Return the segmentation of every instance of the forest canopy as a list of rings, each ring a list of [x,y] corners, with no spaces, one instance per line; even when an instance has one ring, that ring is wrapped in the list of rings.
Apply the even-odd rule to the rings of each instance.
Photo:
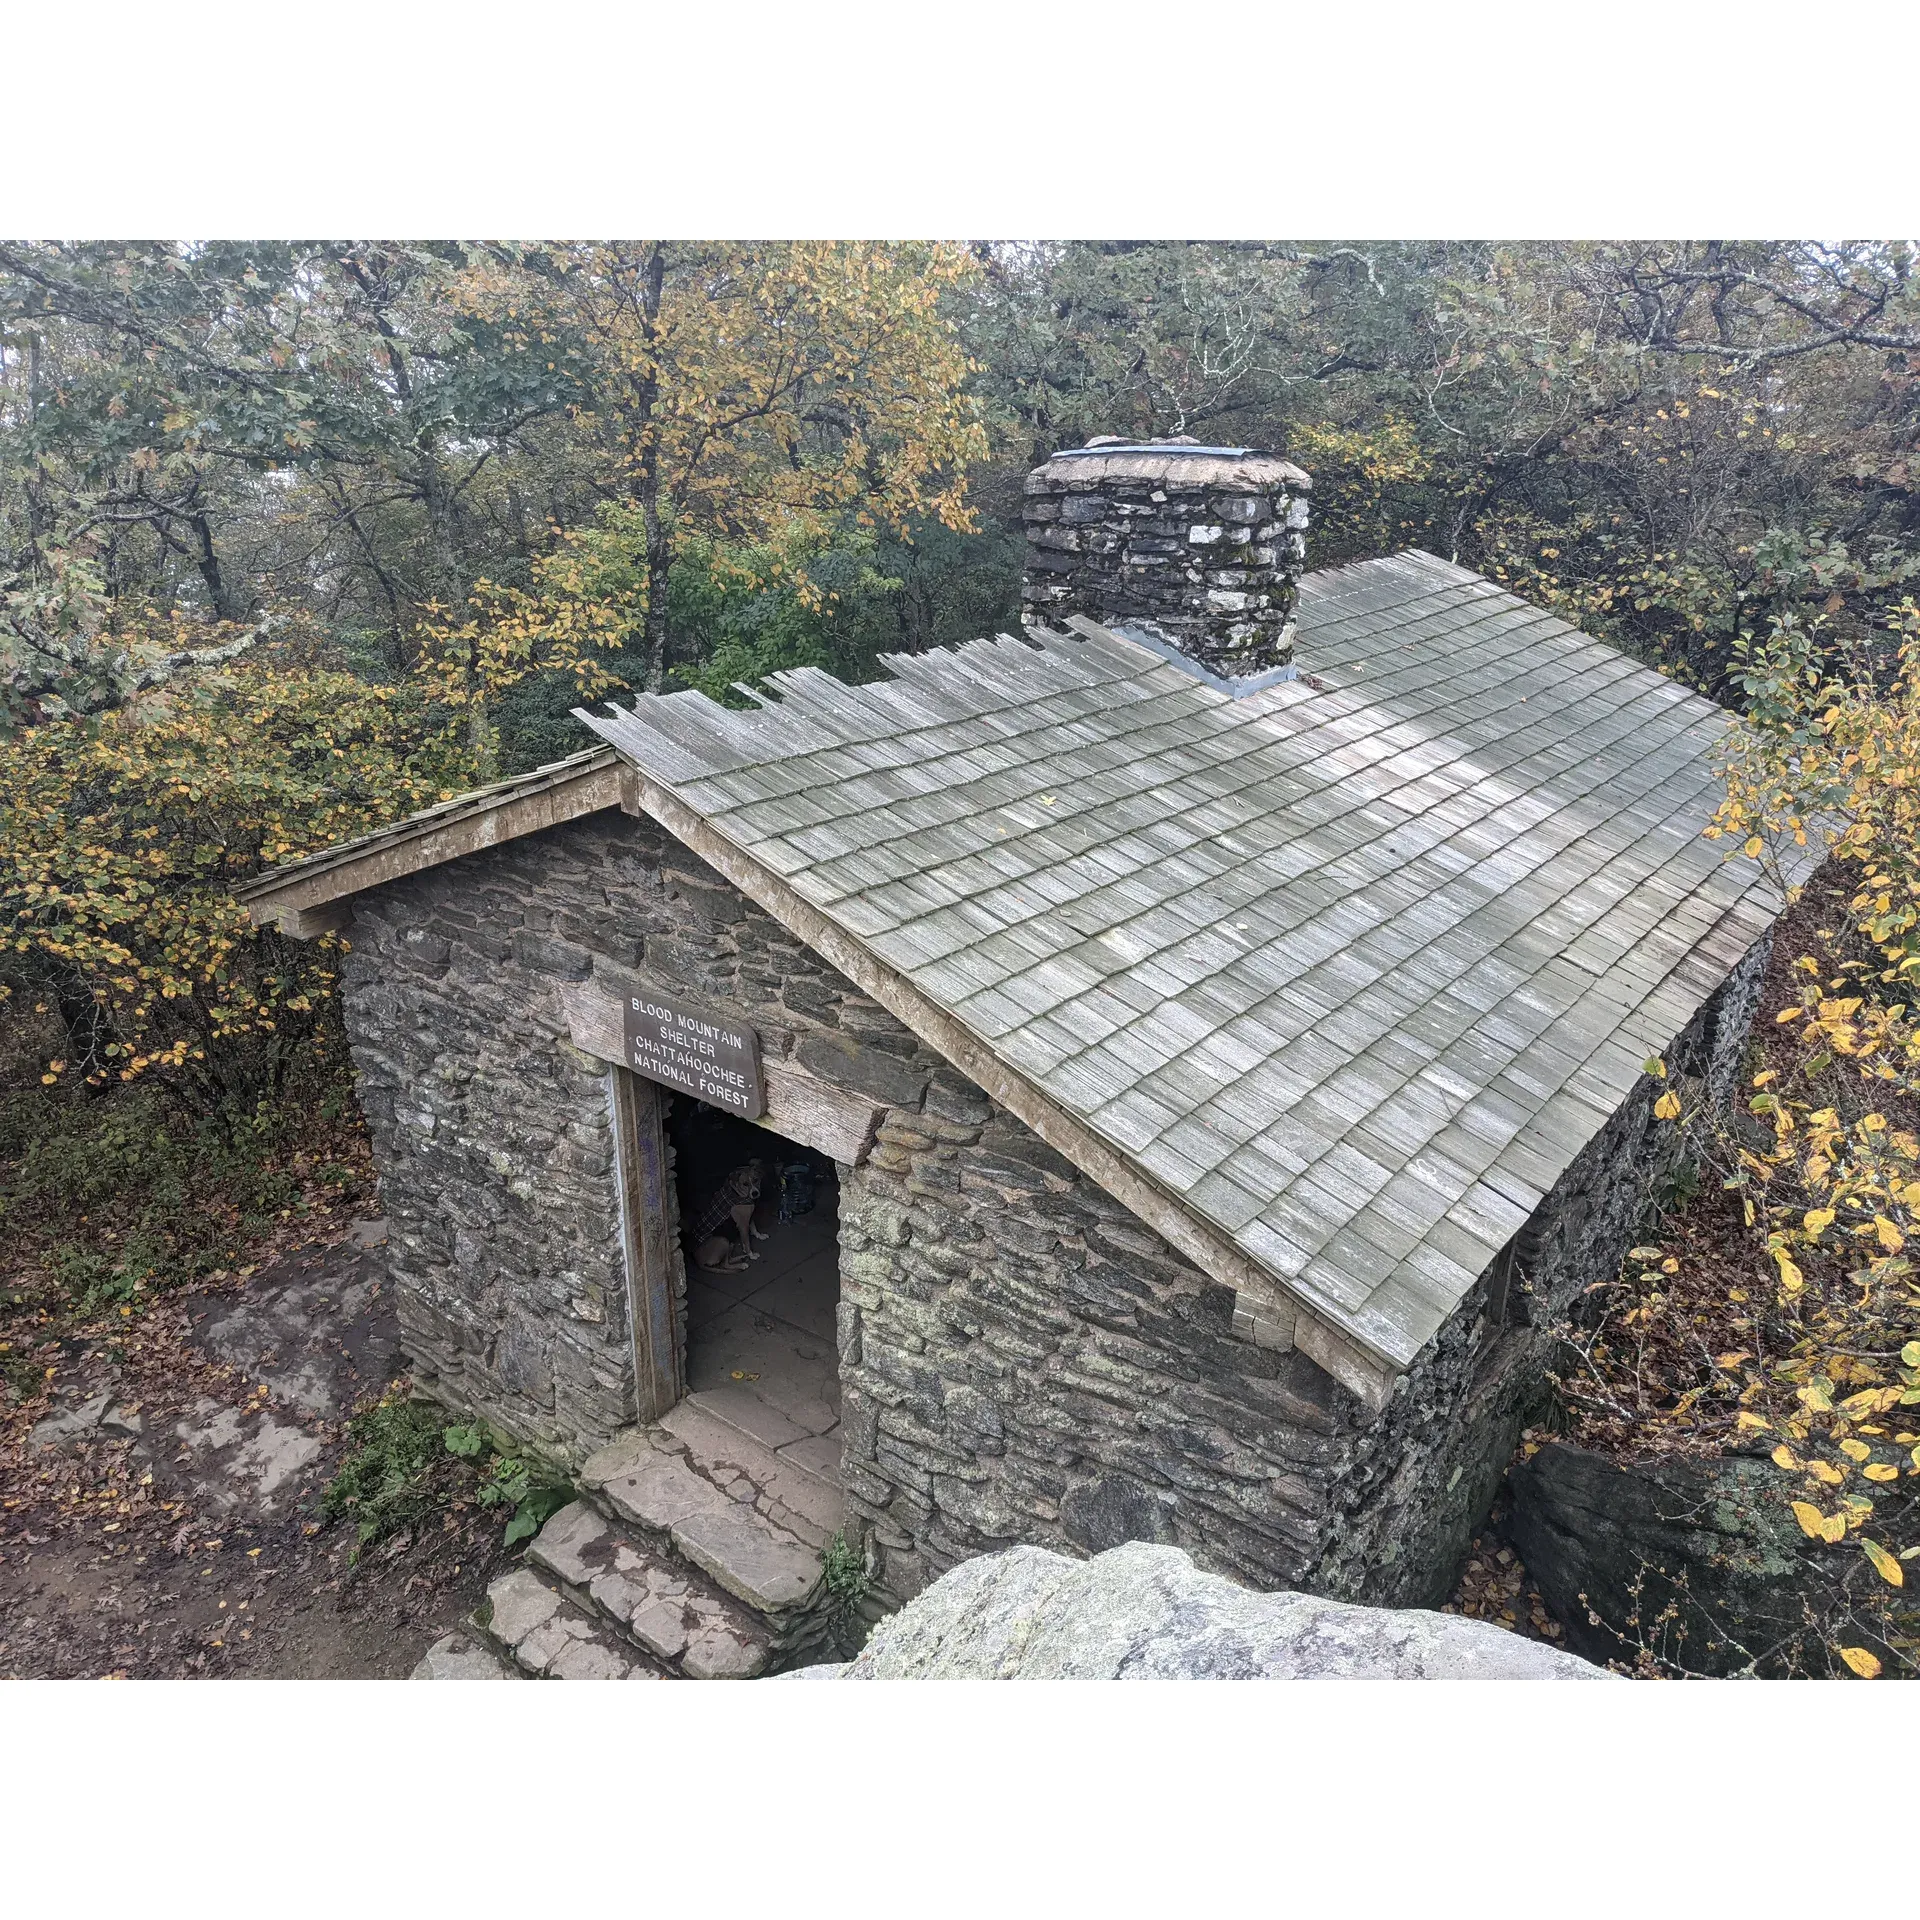
[[[239,927],[227,891],[247,871],[465,786],[551,760],[585,744],[571,708],[618,692],[691,685],[725,700],[766,672],[807,663],[870,678],[879,659],[1016,624],[1023,472],[1094,433],[1179,434],[1280,449],[1315,474],[1312,565],[1425,546],[1735,703],[1735,649],[1792,625],[1826,649],[1885,656],[1916,566],[1919,308],[1905,245],[1787,243],[308,243],[0,243],[0,727],[12,772],[0,810],[1,993],[61,1023],[43,1064],[55,1079],[104,1079],[285,1033],[270,1003],[306,1006],[301,962]],[[335,714],[344,743],[325,749],[236,715],[318,712]],[[209,1086],[264,1085],[208,1065]]]

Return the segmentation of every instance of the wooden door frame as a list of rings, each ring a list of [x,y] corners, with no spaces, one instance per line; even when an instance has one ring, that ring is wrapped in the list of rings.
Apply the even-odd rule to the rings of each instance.
[[[678,1231],[677,1202],[665,1130],[663,1090],[621,1066],[612,1072],[617,1178],[619,1193],[633,1358],[635,1418],[643,1424],[658,1420],[685,1395],[685,1333],[682,1301],[673,1258]]]

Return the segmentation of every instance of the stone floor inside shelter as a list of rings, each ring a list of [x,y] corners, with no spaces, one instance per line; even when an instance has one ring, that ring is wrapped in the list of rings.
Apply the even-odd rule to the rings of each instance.
[[[761,1257],[741,1273],[689,1271],[687,1303],[687,1382],[689,1400],[760,1442],[779,1459],[838,1486],[841,1448],[836,1318],[839,1289],[836,1195],[831,1182],[822,1184],[813,1211],[775,1229],[756,1249]]]

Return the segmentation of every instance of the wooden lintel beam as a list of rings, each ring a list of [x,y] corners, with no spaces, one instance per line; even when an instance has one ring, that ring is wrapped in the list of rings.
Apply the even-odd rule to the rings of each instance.
[[[256,925],[275,927],[288,937],[308,940],[345,928],[353,918],[350,900],[343,899],[309,907],[300,907],[281,902],[262,902],[250,908]]]
[[[833,1086],[787,1061],[763,1060],[762,1069],[768,1109],[754,1124],[797,1144],[815,1149],[842,1165],[864,1165],[888,1108],[883,1104]],[[627,1049],[620,991],[597,977],[592,982],[560,985],[556,992],[572,1045],[582,1053],[613,1066],[625,1066]]]

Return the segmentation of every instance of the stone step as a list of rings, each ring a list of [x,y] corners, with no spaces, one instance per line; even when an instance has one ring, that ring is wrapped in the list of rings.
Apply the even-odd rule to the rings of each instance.
[[[766,1448],[730,1425],[684,1402],[655,1427],[631,1429],[590,1458],[578,1476],[584,1493],[607,1515],[641,1530],[650,1543],[664,1546],[770,1622],[782,1642],[817,1597],[822,1575],[822,1549],[840,1523],[837,1493],[802,1468],[782,1466]]]
[[[562,1592],[557,1581],[524,1564],[493,1580],[472,1621],[474,1632],[527,1677],[570,1680],[609,1679],[663,1679],[669,1677],[660,1663],[640,1651],[609,1623]]]
[[[465,1633],[456,1632],[445,1635],[427,1650],[409,1677],[414,1680],[440,1681],[457,1680],[502,1680],[520,1677],[518,1673],[500,1658],[489,1646]]]
[[[702,1680],[752,1678],[768,1665],[773,1637],[766,1623],[685,1565],[644,1544],[586,1502],[578,1500],[551,1517],[527,1551],[527,1562],[553,1576],[569,1599],[601,1617],[634,1646],[685,1678]]]
[[[776,1448],[757,1435],[742,1416],[742,1405],[755,1405],[747,1395],[736,1401],[721,1393],[689,1395],[665,1415],[658,1424],[684,1444],[699,1470],[724,1484],[728,1474],[742,1476],[755,1488],[754,1506],[784,1530],[822,1550],[845,1525],[845,1498],[837,1477],[838,1445],[831,1442],[832,1471],[822,1471],[807,1451],[828,1444],[810,1436]]]

